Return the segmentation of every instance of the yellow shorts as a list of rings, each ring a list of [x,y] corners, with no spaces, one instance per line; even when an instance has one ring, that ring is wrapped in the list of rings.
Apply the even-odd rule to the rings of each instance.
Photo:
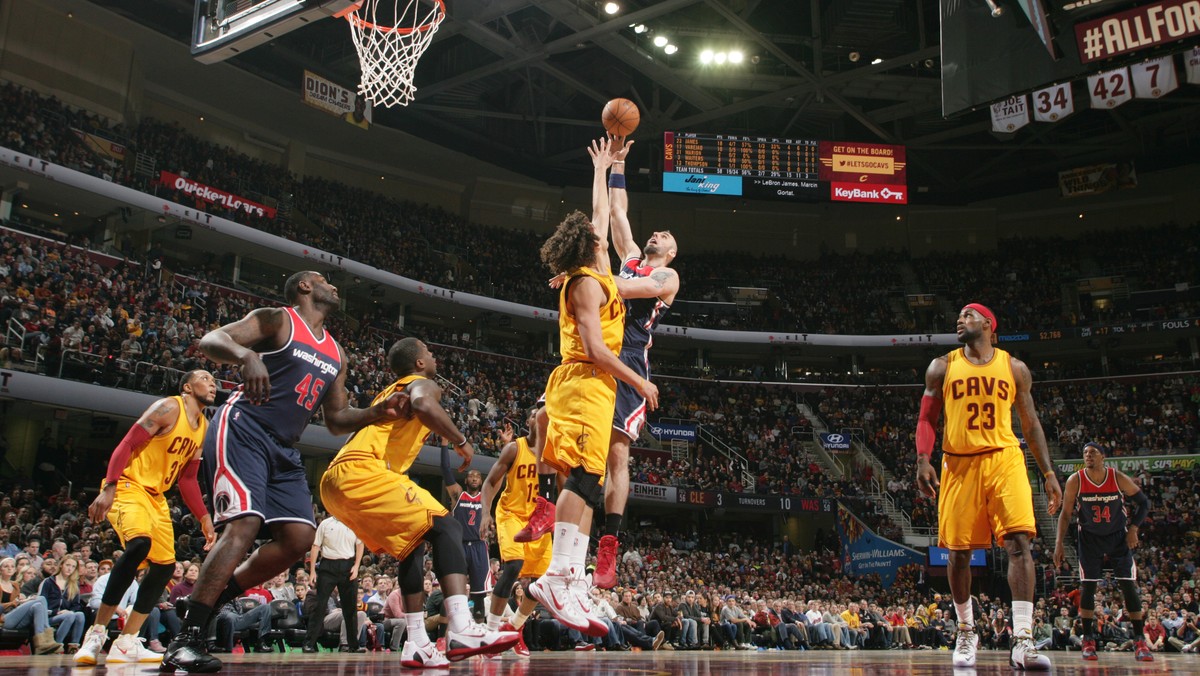
[[[371,552],[383,551],[403,561],[422,541],[434,517],[447,515],[449,511],[408,476],[388,470],[383,462],[375,460],[352,460],[331,465],[320,479],[319,491],[325,508],[353,531]]]
[[[533,542],[523,543],[514,542],[513,538],[524,526],[528,520],[513,516],[497,509],[495,522],[497,537],[500,547],[501,562],[521,560],[523,563],[519,578],[540,578],[547,570],[551,560],[553,538],[548,534]]]
[[[991,547],[993,535],[1000,542],[1010,533],[1029,533],[1031,537],[1037,533],[1031,488],[1025,464],[1025,455],[1018,446],[980,455],[964,456],[943,455],[939,505],[939,546],[953,550],[986,549]]]
[[[557,366],[548,380],[546,390],[546,407],[549,423],[542,461],[565,473],[577,467],[604,478],[606,469],[617,388],[615,378],[593,364],[574,363]]]
[[[131,540],[138,537],[150,537],[151,547],[147,559],[142,562],[142,568],[149,563],[160,564],[172,564],[176,561],[175,552],[175,537],[167,500],[161,495],[152,494],[139,484],[122,479],[117,482],[114,500],[107,516],[124,546]]]

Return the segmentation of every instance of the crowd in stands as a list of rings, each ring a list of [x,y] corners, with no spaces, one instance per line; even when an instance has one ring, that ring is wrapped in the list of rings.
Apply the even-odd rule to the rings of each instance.
[[[685,283],[675,321],[688,325],[737,329],[856,334],[950,332],[955,307],[985,298],[1004,320],[1004,331],[1027,331],[1125,321],[1197,316],[1200,305],[1191,293],[1090,307],[1085,298],[1077,310],[1063,309],[1063,287],[1089,276],[1126,274],[1134,291],[1172,289],[1178,284],[1198,285],[1200,245],[1177,224],[1156,227],[1097,233],[1070,243],[1047,238],[1005,241],[999,251],[967,256],[917,258],[891,251],[846,255],[823,253],[814,261],[724,252],[690,252],[675,262]],[[133,131],[128,156],[138,153],[155,161],[154,173],[141,177],[96,157],[73,130],[100,129],[120,134],[122,126],[11,84],[0,85],[0,99],[5,102],[0,128],[6,146],[98,175],[383,269],[446,287],[544,307],[554,307],[557,296],[545,286],[537,253],[542,238],[535,234],[472,224],[443,210],[398,200],[324,179],[292,176],[285,168],[195,137],[178,126],[144,118]],[[161,169],[183,175],[210,186],[280,206],[282,215],[272,219],[207,203],[158,181]],[[768,297],[761,305],[734,307],[731,286],[768,288]],[[943,304],[927,309],[907,307],[906,293],[937,294]],[[685,311],[687,300],[731,303],[729,312]],[[293,209],[307,219],[288,218]]]

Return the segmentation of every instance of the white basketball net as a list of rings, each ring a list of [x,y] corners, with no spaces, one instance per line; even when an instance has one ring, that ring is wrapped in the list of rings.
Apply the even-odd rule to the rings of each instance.
[[[434,0],[427,12],[422,0],[365,0],[359,8],[345,15],[351,27],[353,41],[359,57],[362,73],[358,92],[375,104],[390,107],[396,105],[405,106],[413,100],[416,89],[413,85],[415,69],[419,59],[432,40],[446,14],[443,0]],[[380,5],[386,6],[384,12],[377,12]],[[387,6],[392,6],[392,13],[387,12]]]

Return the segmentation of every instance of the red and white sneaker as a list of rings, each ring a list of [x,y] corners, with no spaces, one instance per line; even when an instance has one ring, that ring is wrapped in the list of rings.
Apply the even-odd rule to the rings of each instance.
[[[597,551],[597,562],[592,579],[594,586],[604,589],[611,589],[617,585],[617,560],[619,549],[619,542],[615,535],[604,535],[599,541]]]
[[[549,611],[553,617],[569,628],[585,633],[590,632],[590,623],[584,613],[580,600],[571,588],[571,577],[567,575],[547,573],[529,585],[529,593]]]
[[[1136,642],[1135,653],[1135,661],[1151,662],[1155,660],[1154,659],[1151,651],[1145,640],[1139,640]]]
[[[500,626],[499,631],[504,632],[516,632],[518,641],[513,647],[513,651],[517,656],[525,658],[530,657],[530,652],[523,639],[523,633],[515,628],[509,622],[505,622]]]
[[[106,662],[110,664],[125,663],[161,663],[164,655],[152,651],[146,647],[144,639],[132,634],[121,634],[112,644],[106,658]]]
[[[588,629],[580,632],[591,637],[605,637],[608,633],[608,626],[600,619],[590,595],[591,582],[589,578],[577,572],[572,575],[570,583],[571,590],[577,598],[584,617],[588,623]]]
[[[535,502],[535,507],[527,525],[518,532],[513,538],[514,542],[522,543],[536,541],[553,530],[556,516],[555,504],[538,495]]]
[[[1086,661],[1098,661],[1098,656],[1096,646],[1096,642],[1093,640],[1084,640],[1082,643],[1082,659]]]
[[[447,647],[446,656],[452,662],[461,660],[477,655],[487,655],[501,653],[515,646],[519,640],[519,635],[512,631],[491,631],[484,625],[472,622],[462,631],[456,632],[452,630],[447,630],[446,643]]]
[[[427,669],[434,668],[449,669],[450,662],[432,641],[418,647],[413,641],[407,640],[403,647],[401,657],[401,666],[411,669]]]

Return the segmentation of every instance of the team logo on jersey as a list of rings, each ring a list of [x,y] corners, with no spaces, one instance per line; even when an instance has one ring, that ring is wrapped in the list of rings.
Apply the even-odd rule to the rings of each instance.
[[[587,433],[583,433],[576,437],[576,443],[579,449],[582,451],[586,450],[589,434]]]

